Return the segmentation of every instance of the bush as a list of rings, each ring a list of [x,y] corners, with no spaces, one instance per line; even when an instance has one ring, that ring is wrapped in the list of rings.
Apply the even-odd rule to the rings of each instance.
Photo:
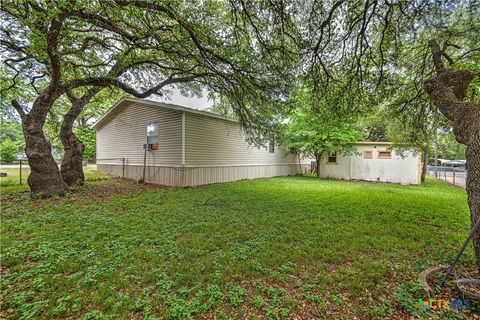
[[[18,143],[11,140],[7,138],[0,143],[0,160],[5,161],[10,161],[15,160],[18,153],[20,149],[20,145]]]
[[[76,128],[75,133],[78,138],[79,139],[83,142],[85,149],[83,155],[84,159],[95,159],[96,157],[96,138],[95,131],[89,128]]]

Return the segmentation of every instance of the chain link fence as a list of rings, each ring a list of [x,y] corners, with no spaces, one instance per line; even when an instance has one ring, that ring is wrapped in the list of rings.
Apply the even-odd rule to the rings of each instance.
[[[427,175],[457,186],[465,188],[466,186],[467,173],[464,167],[457,167],[435,166],[427,166]]]
[[[0,187],[4,187],[22,185],[26,185],[28,177],[30,174],[30,167],[27,159],[22,159],[20,160],[8,161],[0,160]],[[105,178],[105,175],[102,175],[96,171],[97,167],[95,163],[91,164],[86,162],[85,161],[83,169],[85,174],[86,180],[96,180],[100,179]],[[119,164],[125,163],[123,159],[118,160]],[[61,162],[59,159],[57,163],[60,169]]]
[[[23,160],[3,161],[0,162],[0,186],[5,186],[20,185],[25,184],[30,173],[30,167],[27,160]]]

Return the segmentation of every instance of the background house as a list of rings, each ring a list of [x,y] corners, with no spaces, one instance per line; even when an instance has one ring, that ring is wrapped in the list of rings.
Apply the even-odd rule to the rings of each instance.
[[[353,144],[355,152],[347,155],[337,154],[323,154],[320,166],[320,178],[327,178],[354,180],[377,181],[386,182],[408,184],[420,184],[421,180],[421,157],[419,151],[411,150],[403,150],[401,153],[395,150],[390,150],[391,142],[357,142]]]
[[[95,123],[97,146],[97,167],[100,172],[136,179],[141,179],[143,175],[144,151],[144,144],[150,143],[158,146],[158,150],[146,151],[145,181],[164,185],[179,186],[191,186],[247,179],[292,175],[304,170],[310,165],[306,164],[299,165],[297,154],[287,154],[271,141],[268,146],[262,147],[253,146],[248,143],[238,122],[211,113],[175,105],[133,98],[125,98],[118,102]]]

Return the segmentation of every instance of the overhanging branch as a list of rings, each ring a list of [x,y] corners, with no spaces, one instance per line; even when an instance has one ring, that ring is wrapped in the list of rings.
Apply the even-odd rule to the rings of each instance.
[[[144,98],[149,96],[153,94],[160,94],[159,90],[166,86],[178,83],[186,83],[200,78],[209,76],[209,73],[200,73],[182,77],[171,77],[148,89],[142,92],[141,92],[127,84],[116,79],[108,78],[104,77],[80,79],[71,81],[67,88],[71,89],[89,85],[94,86],[104,87],[109,86],[113,86],[117,87],[130,94],[138,98]]]
[[[11,102],[12,105],[15,110],[16,110],[22,120],[26,115],[25,112],[22,107],[18,102],[17,100],[13,99]]]

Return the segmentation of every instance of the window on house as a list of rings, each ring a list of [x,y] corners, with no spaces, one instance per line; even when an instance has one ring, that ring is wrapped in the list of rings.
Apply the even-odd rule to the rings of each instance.
[[[366,159],[372,159],[373,157],[373,152],[370,150],[366,151],[363,151],[363,158]]]
[[[337,161],[337,156],[336,152],[329,152],[328,155],[328,163],[336,163]]]
[[[147,143],[150,144],[158,144],[159,140],[159,134],[158,123],[156,122],[152,122],[147,125]]]
[[[269,141],[269,145],[268,147],[269,153],[274,153],[275,151],[275,143],[273,139]]]
[[[391,159],[391,151],[379,151],[378,156],[379,159]]]

